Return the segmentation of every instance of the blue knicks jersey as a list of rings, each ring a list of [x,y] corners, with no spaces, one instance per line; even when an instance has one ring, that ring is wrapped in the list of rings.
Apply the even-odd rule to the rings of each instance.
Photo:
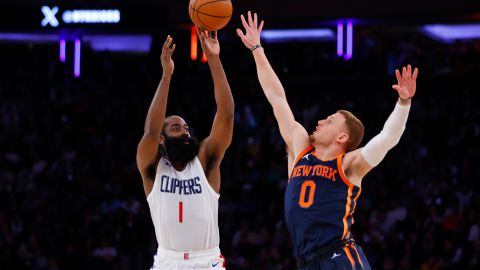
[[[338,156],[335,160],[323,161],[315,156],[313,146],[309,146],[297,156],[285,194],[285,218],[288,229],[293,239],[295,256],[305,256],[333,242],[344,240],[350,236],[350,227],[353,222],[353,214],[361,189],[351,184],[345,176],[342,167],[343,155]]]

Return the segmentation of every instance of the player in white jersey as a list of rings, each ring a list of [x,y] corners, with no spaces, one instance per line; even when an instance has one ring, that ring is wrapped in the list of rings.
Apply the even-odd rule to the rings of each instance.
[[[137,165],[142,177],[145,192],[149,206],[158,244],[158,248],[152,270],[225,269],[225,261],[219,250],[218,205],[220,182],[220,164],[225,152],[232,140],[234,113],[234,101],[219,57],[220,49],[216,31],[209,34],[198,31],[203,51],[206,53],[214,84],[214,92],[217,110],[209,136],[200,143],[190,134],[188,126],[180,116],[165,117],[170,81],[174,68],[174,63],[171,57],[175,49],[172,38],[168,36],[162,48],[161,60],[163,71],[163,75],[147,114],[143,136],[137,148]]]

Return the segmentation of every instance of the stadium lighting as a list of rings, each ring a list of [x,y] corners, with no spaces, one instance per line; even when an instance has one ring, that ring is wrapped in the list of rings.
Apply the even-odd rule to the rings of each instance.
[[[65,62],[66,58],[66,43],[65,39],[61,39],[59,44],[60,46],[60,60],[63,64]]]
[[[338,23],[337,26],[337,54],[339,57],[343,56],[343,23]]]
[[[456,40],[471,39],[475,39],[480,38],[480,24],[463,24],[459,25],[447,24],[435,24],[431,25],[426,25],[421,28],[422,31],[429,36],[440,41],[448,43],[454,42]]]
[[[47,6],[42,6],[41,11],[44,16],[41,22],[41,26],[44,27],[50,26],[55,28],[60,26],[61,23],[70,24],[116,24],[120,23],[121,18],[121,14],[120,10],[116,9],[82,9],[66,10],[62,12],[60,17],[60,9],[57,5],[51,8]],[[57,19],[57,14],[59,15]]]
[[[193,61],[197,60],[198,54],[198,47],[197,34],[195,26],[191,26],[191,39],[190,56],[192,61]]]
[[[80,71],[81,53],[81,41],[78,39],[76,39],[75,41],[75,45],[74,62],[74,77],[78,78],[79,76],[80,78]]]
[[[335,36],[334,32],[330,29],[326,28],[319,28],[317,29],[284,29],[266,30],[262,31],[261,35],[264,40],[268,42],[275,42],[298,41],[307,41],[334,40]]]
[[[90,47],[95,51],[127,52],[140,53],[145,53],[150,51],[152,41],[152,37],[149,35],[85,35],[81,37],[83,44],[88,43]]]
[[[347,31],[346,44],[346,53],[344,57],[345,60],[349,60],[352,58],[353,52],[353,23],[349,21],[347,24],[346,33]]]

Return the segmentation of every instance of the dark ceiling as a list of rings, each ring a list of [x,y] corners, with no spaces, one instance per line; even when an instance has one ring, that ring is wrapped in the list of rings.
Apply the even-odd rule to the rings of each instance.
[[[274,0],[233,0],[234,14],[229,28],[240,24],[239,15],[249,10],[258,12],[261,18],[266,20],[269,27],[288,27],[325,25],[341,18],[352,18],[357,20],[357,24],[392,25],[408,26],[429,23],[454,22],[480,22],[480,0],[457,0],[453,1],[433,0],[402,0],[395,1],[387,0]],[[30,0],[0,0],[0,14],[3,5],[5,11],[7,6],[58,5],[66,5],[80,8],[102,6],[114,6],[119,5],[133,9],[141,7],[149,10],[149,14],[156,14],[154,28],[173,28],[190,23],[187,9],[189,0],[74,0],[52,1]],[[19,15],[8,14],[18,19]],[[5,24],[0,26],[5,28]]]
[[[255,11],[263,17],[277,25],[286,26],[319,21],[327,21],[332,19],[345,18],[355,18],[362,19],[366,22],[371,21],[381,21],[387,23],[413,24],[431,22],[451,22],[480,21],[480,0],[458,0],[454,1],[414,0],[395,1],[389,0],[295,0],[239,0],[233,1],[234,9],[234,17],[249,10]],[[181,12],[187,8],[187,1],[181,1],[171,0],[165,2],[169,9],[169,17],[172,22],[181,22],[189,18],[185,12]]]

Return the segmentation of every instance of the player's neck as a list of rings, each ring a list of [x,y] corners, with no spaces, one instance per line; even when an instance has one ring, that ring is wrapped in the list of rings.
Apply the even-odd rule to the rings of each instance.
[[[187,166],[188,162],[175,161],[171,161],[172,166],[173,166],[176,171],[182,171],[186,168],[186,164]]]
[[[338,155],[339,155],[344,152],[342,148],[337,145],[333,144],[329,144],[331,145],[314,145],[315,149],[315,154],[318,159],[325,161],[332,160],[338,157]]]

